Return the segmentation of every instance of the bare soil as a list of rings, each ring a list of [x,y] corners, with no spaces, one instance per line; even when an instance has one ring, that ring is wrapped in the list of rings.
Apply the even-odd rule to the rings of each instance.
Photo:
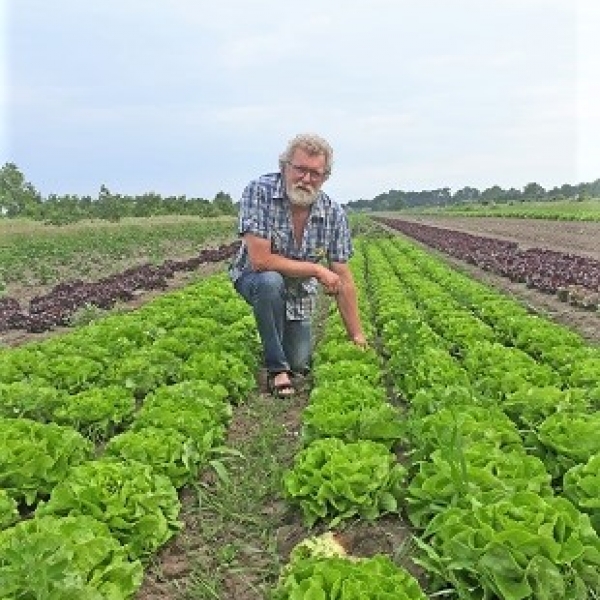
[[[455,230],[475,235],[516,242],[523,250],[532,247],[590,257],[600,261],[600,223],[586,222],[554,221],[539,219],[516,219],[489,217],[463,217],[422,215],[416,216],[399,215],[395,214],[394,218]],[[548,294],[529,288],[524,284],[517,283],[421,245],[454,268],[505,293],[525,305],[533,312],[570,328],[592,343],[600,345],[600,314],[596,311],[587,310],[560,300],[557,296]]]

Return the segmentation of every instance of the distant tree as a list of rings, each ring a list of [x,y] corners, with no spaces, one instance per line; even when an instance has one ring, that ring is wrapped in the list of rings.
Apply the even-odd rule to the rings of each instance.
[[[360,199],[358,200],[350,201],[344,206],[350,211],[370,211],[374,210],[373,208],[372,201],[368,199]]]
[[[483,203],[496,202],[501,202],[505,197],[505,192],[499,185],[495,185],[485,189],[480,195],[480,199]]]
[[[524,186],[522,195],[524,199],[529,200],[542,200],[546,197],[546,192],[544,188],[539,184],[535,182],[531,182]]]
[[[213,205],[221,214],[228,215],[232,215],[236,213],[236,210],[232,199],[230,195],[220,190],[216,195],[213,201]]]
[[[14,163],[7,162],[0,170],[0,212],[9,217],[28,217],[35,218],[39,213],[41,201],[41,197],[38,191],[30,183],[26,181],[22,173]]]
[[[587,185],[587,186],[589,193],[592,197],[596,199],[600,199],[600,178],[588,184]]]
[[[458,204],[465,203],[469,203],[476,202],[480,196],[480,192],[477,188],[466,186],[456,191],[453,195],[453,201]]]
[[[448,187],[440,188],[432,191],[432,199],[434,204],[443,206],[451,203],[451,195],[449,186]]]
[[[113,195],[107,187],[103,184],[102,184],[99,191],[96,209],[96,214],[98,218],[116,222],[120,221],[124,214],[121,197],[118,195]]]
[[[158,194],[154,192],[149,192],[139,196],[136,196],[133,202],[133,216],[140,217],[146,217],[161,214],[162,210],[162,197]]]
[[[577,196],[578,192],[577,187],[570,184],[562,184],[559,189],[559,193],[566,198],[573,198]]]
[[[76,195],[68,195],[59,196],[51,193],[43,204],[41,211],[41,217],[46,223],[50,223],[56,225],[63,225],[81,220],[90,216],[90,203],[80,198]]]
[[[576,199],[579,202],[587,202],[591,200],[591,196],[588,191],[584,189],[585,190],[580,191]]]
[[[522,194],[520,190],[516,188],[512,187],[505,191],[506,202],[507,201],[508,202],[516,200],[517,201],[522,201]]]

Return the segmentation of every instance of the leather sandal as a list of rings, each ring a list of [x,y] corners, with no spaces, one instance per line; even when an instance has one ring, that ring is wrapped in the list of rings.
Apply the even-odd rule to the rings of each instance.
[[[270,373],[268,379],[268,388],[269,392],[276,398],[281,399],[289,398],[295,395],[296,390],[291,380],[284,382],[275,384],[275,377],[281,373]]]

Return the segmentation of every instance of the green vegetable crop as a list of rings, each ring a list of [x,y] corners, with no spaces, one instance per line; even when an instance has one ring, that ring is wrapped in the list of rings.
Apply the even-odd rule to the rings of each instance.
[[[150,466],[135,462],[122,462],[114,459],[106,458],[76,466],[61,483],[57,485],[47,503],[41,503],[36,511],[36,516],[53,515],[89,515],[107,524],[111,532],[125,547],[132,558],[146,557],[157,550],[181,528],[181,524],[177,521],[180,505],[176,490],[167,477],[155,473]]]
[[[15,526],[0,533],[0,597],[10,599],[61,600],[124,600],[131,598],[142,582],[142,564],[138,561],[129,561],[124,549],[110,533],[106,525],[88,516],[61,517],[47,516],[20,522]]]
[[[284,494],[292,501],[299,504],[303,512],[305,522],[310,528],[320,519],[327,519],[332,527],[344,519],[357,515],[371,521],[384,513],[400,512],[400,499],[404,496],[403,483],[405,469],[397,463],[395,457],[386,446],[369,440],[347,443],[335,438],[326,438],[315,441],[297,455],[294,467],[283,475]]]

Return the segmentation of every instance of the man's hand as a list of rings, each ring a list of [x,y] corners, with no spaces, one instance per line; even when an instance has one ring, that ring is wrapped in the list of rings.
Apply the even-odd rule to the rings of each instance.
[[[320,266],[317,276],[318,280],[324,288],[326,293],[329,295],[336,295],[340,290],[342,283],[341,277],[326,267]]]
[[[365,349],[368,347],[368,343],[366,338],[363,333],[362,333],[354,335],[351,339],[353,343],[361,348]]]

